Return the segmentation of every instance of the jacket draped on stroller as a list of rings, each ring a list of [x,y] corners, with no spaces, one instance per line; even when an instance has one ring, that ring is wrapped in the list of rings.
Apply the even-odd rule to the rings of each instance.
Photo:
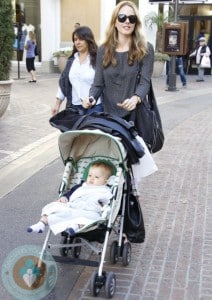
[[[145,154],[144,149],[141,145],[136,139],[137,133],[135,130],[134,125],[116,116],[116,117],[109,114],[94,112],[90,114],[86,115],[81,115],[78,110],[72,109],[69,109],[62,111],[55,116],[50,119],[50,124],[54,127],[58,128],[63,132],[71,130],[94,129],[99,129],[113,136],[120,137],[125,148],[127,152],[128,157],[127,157],[129,165],[133,164],[138,163],[139,159]]]

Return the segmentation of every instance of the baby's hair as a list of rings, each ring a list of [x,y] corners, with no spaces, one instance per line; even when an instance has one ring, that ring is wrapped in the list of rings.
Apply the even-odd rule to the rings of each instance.
[[[89,164],[85,169],[83,175],[82,180],[86,180],[87,178],[90,167],[95,166],[99,167],[99,166],[103,168],[105,171],[106,169],[107,175],[108,173],[108,178],[112,175],[116,175],[117,169],[116,171],[116,167],[113,164],[113,163],[107,160],[101,159],[94,161]]]
[[[98,162],[98,161],[95,162],[90,165],[90,169],[92,167],[100,167],[104,169],[104,170],[107,174],[108,179],[112,174],[113,172],[112,166],[111,166],[108,164],[101,161]]]

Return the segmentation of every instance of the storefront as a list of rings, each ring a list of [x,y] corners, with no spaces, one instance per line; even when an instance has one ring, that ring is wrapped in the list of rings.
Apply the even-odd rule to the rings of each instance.
[[[49,72],[54,71],[53,53],[58,51],[58,49],[71,45],[71,35],[74,28],[74,23],[79,21],[81,25],[87,25],[91,27],[97,36],[100,36],[100,20],[101,22],[100,13],[100,5],[102,1],[90,0],[70,0],[63,0],[65,1],[57,0],[11,0],[14,8],[14,29],[16,37],[14,43],[14,54],[13,58],[14,64],[18,63],[24,70],[26,53],[24,46],[28,38],[28,34],[30,30],[35,31],[39,55],[36,58],[36,65],[40,70]],[[84,4],[90,4],[89,6]]]
[[[25,56],[24,45],[27,39],[29,30],[35,30],[37,40],[39,55],[36,59],[36,66],[43,72],[54,72],[55,59],[53,58],[53,54],[62,48],[71,46],[71,36],[76,22],[90,27],[94,33],[97,43],[99,43],[103,40],[106,28],[110,19],[112,10],[119,1],[115,0],[46,0],[11,0],[14,8],[14,29],[16,33],[16,41],[14,41],[14,65],[17,61],[24,70],[25,64]],[[138,5],[142,20],[149,10],[149,9],[157,11],[158,5],[151,6],[148,0],[135,0],[134,2]],[[146,29],[150,31],[143,33],[148,36],[150,42],[154,44],[155,30]]]
[[[24,45],[28,36],[28,31],[34,31],[36,34],[36,38],[39,52],[38,59],[41,62],[41,27],[40,4],[40,0],[32,1],[34,0],[13,0],[14,16],[14,28],[16,36],[14,43],[14,59],[16,58],[18,60],[23,61],[25,57],[24,52]]]
[[[185,66],[188,74],[197,74],[197,68],[195,64],[195,59],[189,59],[189,54],[196,48],[199,36],[205,36],[208,45],[212,50],[212,4],[199,4],[190,4],[186,5],[186,4],[179,5],[179,20],[188,22],[188,31],[187,54],[185,57]],[[206,73],[211,75],[211,70],[207,68]]]
[[[53,53],[62,47],[71,45],[71,36],[73,29],[74,23],[78,22],[82,25],[86,25],[92,28],[97,42],[100,43],[104,37],[106,27],[110,19],[111,13],[114,7],[119,1],[119,0],[36,0],[11,0],[15,11],[14,18],[14,29],[17,33],[17,39],[19,36],[19,45],[16,40],[14,43],[14,60],[19,59],[22,64],[25,65],[25,53],[23,48],[27,37],[27,32],[31,29],[35,31],[38,45],[39,55],[36,59],[36,62],[43,71],[51,72],[53,64]],[[192,4],[194,1],[189,0],[179,1],[178,10],[178,20],[188,22],[188,52],[185,62],[189,74],[195,74],[197,68],[193,63],[189,64],[188,55],[195,46],[196,40],[199,34],[204,34],[206,36],[209,46],[212,47],[212,0],[207,0],[207,4],[198,1],[198,4]],[[138,5],[142,21],[150,11],[158,12],[158,4],[151,5],[149,0],[135,0],[134,2]],[[143,29],[144,35],[148,37],[148,41],[155,45],[156,28],[148,28],[143,25]],[[19,56],[17,56],[17,47],[19,50]],[[184,4],[188,2],[191,4]]]

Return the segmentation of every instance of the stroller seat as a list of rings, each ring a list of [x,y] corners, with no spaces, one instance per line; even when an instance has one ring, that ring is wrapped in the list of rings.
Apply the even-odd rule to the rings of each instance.
[[[112,165],[115,171],[114,175],[112,175],[108,183],[112,193],[114,199],[117,199],[117,191],[120,184],[123,184],[124,181],[122,168],[117,160],[113,158],[104,156],[94,156],[90,157],[84,157],[78,160],[77,162],[72,159],[66,163],[65,174],[63,178],[66,183],[66,187],[65,191],[70,189],[77,185],[79,185],[86,176],[87,169],[90,164],[97,161],[102,161],[108,163]],[[78,236],[82,235],[85,239],[86,233],[89,241],[93,241],[96,237],[98,242],[102,242],[102,238],[99,238],[99,228],[101,232],[105,229],[111,211],[112,199],[108,205],[105,205],[101,215],[98,219],[92,220],[85,218],[80,217],[73,220],[78,224],[80,224],[80,227],[77,231],[75,235]],[[113,208],[112,217],[112,221],[113,223],[120,208],[120,201],[116,201]],[[64,194],[63,185],[63,181],[60,190],[60,194]],[[95,229],[98,229],[98,235],[95,234]],[[87,233],[91,230],[92,232],[91,234]]]

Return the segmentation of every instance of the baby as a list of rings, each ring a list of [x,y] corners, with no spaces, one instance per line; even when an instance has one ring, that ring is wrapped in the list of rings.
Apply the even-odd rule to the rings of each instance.
[[[47,224],[55,235],[67,229],[70,235],[74,235],[76,230],[79,229],[81,224],[85,224],[100,219],[103,210],[103,206],[108,204],[110,200],[113,196],[107,184],[109,178],[112,174],[112,166],[101,161],[92,163],[88,171],[88,175],[86,181],[78,188],[73,191],[72,189],[56,201],[46,205],[42,210],[40,221],[27,229],[28,232],[42,233],[44,230]],[[76,221],[80,219],[80,224]]]

